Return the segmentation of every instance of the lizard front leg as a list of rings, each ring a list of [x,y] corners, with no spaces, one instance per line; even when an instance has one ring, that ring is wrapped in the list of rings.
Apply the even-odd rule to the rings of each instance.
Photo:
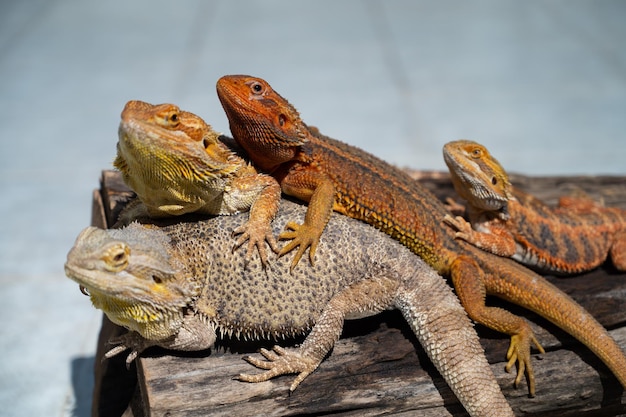
[[[302,381],[316,369],[332,348],[341,335],[345,318],[352,316],[362,317],[375,314],[386,309],[392,305],[394,295],[398,286],[398,282],[390,279],[373,279],[358,282],[347,288],[332,298],[324,309],[312,330],[299,349],[285,349],[276,345],[271,352],[264,349],[260,351],[266,360],[249,357],[245,358],[251,364],[266,371],[258,375],[240,374],[239,379],[246,382],[263,382],[280,375],[297,373],[298,375],[289,388],[292,393]]]
[[[168,349],[184,351],[195,351],[207,349],[213,346],[216,340],[216,336],[215,329],[209,325],[196,314],[191,313],[184,317],[176,334],[161,340],[152,340],[144,337],[136,331],[130,331],[120,336],[109,339],[108,344],[115,346],[105,353],[104,357],[108,359],[129,349],[131,350],[126,359],[126,363],[127,367],[146,349],[153,346],[159,346]]]
[[[469,316],[475,321],[492,329],[512,336],[507,355],[508,362],[505,368],[508,373],[516,363],[518,369],[514,384],[517,388],[525,374],[530,397],[535,395],[535,379],[530,355],[531,344],[535,345],[539,352],[546,353],[537,340],[530,326],[524,319],[498,307],[489,307],[485,305],[487,290],[484,279],[485,275],[480,266],[469,256],[462,255],[455,259],[451,266],[451,277],[457,294]]]
[[[453,217],[448,214],[444,218],[444,222],[456,230],[455,237],[463,240],[481,249],[494,254],[505,257],[511,257],[516,254],[517,248],[516,242],[514,236],[507,230],[505,226],[499,223],[481,224],[478,227],[489,230],[486,232],[478,231],[473,228],[478,226],[471,224],[463,218],[459,216]],[[495,223],[499,220],[493,220]]]
[[[283,255],[298,247],[298,250],[291,264],[291,271],[295,267],[303,255],[307,247],[310,247],[309,252],[310,263],[314,264],[314,256],[320,238],[333,210],[336,189],[331,179],[321,172],[300,170],[292,172],[280,182],[282,189],[286,194],[308,202],[308,207],[303,225],[289,221],[285,227],[287,230],[279,235],[279,239],[291,241],[280,250],[279,255]]]
[[[125,362],[127,368],[130,368],[131,363],[136,359],[141,352],[150,347],[158,345],[158,342],[149,340],[144,338],[136,331],[130,331],[117,337],[111,338],[107,343],[115,347],[110,349],[104,354],[104,358],[109,359],[129,349],[130,351],[126,358]]]
[[[248,222],[232,231],[234,235],[240,235],[233,249],[234,251],[248,241],[245,261],[249,262],[256,246],[263,265],[268,265],[265,241],[274,252],[278,253],[279,249],[271,229],[271,224],[279,208],[281,193],[280,185],[273,177],[263,174],[254,174],[235,179],[231,185],[230,197],[235,201],[246,201],[253,199],[250,208]],[[252,197],[243,197],[250,194]]]

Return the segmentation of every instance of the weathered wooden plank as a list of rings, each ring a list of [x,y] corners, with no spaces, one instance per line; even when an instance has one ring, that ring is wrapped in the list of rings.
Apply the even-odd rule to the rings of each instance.
[[[326,362],[292,394],[288,395],[288,388],[294,376],[287,376],[259,384],[250,384],[237,381],[232,378],[242,372],[259,372],[241,359],[245,354],[220,353],[204,358],[188,358],[182,359],[171,356],[142,359],[140,367],[143,377],[142,384],[146,389],[149,407],[155,415],[165,415],[169,412],[178,413],[188,400],[198,406],[195,410],[183,413],[189,416],[202,415],[229,416],[234,414],[279,416],[326,413],[340,414],[359,410],[359,415],[375,415],[410,410],[430,410],[433,404],[443,405],[444,401],[427,371],[419,366],[420,361],[411,342],[407,340],[399,329],[387,329],[383,327],[367,334],[343,339],[339,342]],[[166,377],[166,369],[177,369],[176,383],[185,386],[185,399],[172,391],[172,380]],[[453,395],[446,391],[449,404],[454,404]],[[443,415],[438,411],[435,415]]]
[[[126,369],[123,354],[108,360],[102,359],[110,347],[107,342],[112,338],[125,333],[126,329],[113,324],[104,314],[97,342],[96,357],[94,368],[94,386],[91,415],[95,417],[120,417],[118,416],[133,417],[133,413],[129,405],[134,394],[137,389],[137,381],[136,364],[132,365],[130,370]],[[119,172],[107,170],[102,172],[99,189],[93,192],[92,204],[91,225],[103,228],[111,227],[123,207],[134,194],[126,187],[121,178]],[[136,412],[136,416],[142,415]]]
[[[292,416],[307,414],[359,415],[363,416],[392,415],[413,412],[417,415],[448,416],[466,415],[447,386],[418,346],[398,328],[387,328],[383,321],[380,327],[369,333],[340,340],[327,360],[290,395],[287,390],[294,376],[285,376],[257,384],[245,383],[232,379],[240,373],[254,373],[258,371],[242,359],[247,354],[219,352],[202,357],[185,357],[169,355],[140,358],[140,385],[145,394],[145,406],[153,415],[218,416],[243,415]],[[512,388],[513,375],[504,372],[504,362],[494,363],[492,367],[507,398],[518,415],[553,416],[578,416],[593,412],[597,415],[614,415],[626,412],[626,407],[621,404],[621,386],[597,360],[590,358],[581,346],[572,350],[561,349],[546,353],[536,365],[538,392],[537,398],[528,398],[525,387]],[[621,345],[626,347],[626,329],[622,328],[611,332]]]
[[[97,343],[96,358],[94,366],[95,385],[92,400],[92,416],[104,417],[108,416],[115,417],[122,416],[137,389],[137,379],[136,364],[133,363],[130,369],[126,368],[124,355],[119,355],[111,359],[103,360],[104,354],[110,349],[109,340],[126,332],[125,329],[114,324],[104,315]],[[131,412],[127,417],[133,417]]]
[[[102,190],[94,190],[92,194],[92,200],[91,225],[96,227],[105,228],[108,226],[107,217],[104,207],[102,196]]]
[[[104,209],[106,214],[108,227],[112,227],[119,214],[123,208],[135,195],[124,183],[119,172],[107,170],[102,172],[101,181],[101,189],[106,191],[103,194],[103,199]]]
[[[377,317],[346,323],[344,334],[327,360],[290,396],[286,394],[292,377],[285,376],[260,384],[248,384],[232,379],[240,372],[255,373],[255,369],[240,358],[255,352],[261,345],[268,347],[274,343],[223,342],[222,349],[191,354],[153,350],[137,362],[141,396],[136,396],[133,410],[136,417],[143,415],[287,415],[309,414],[370,415],[465,415],[463,409],[428,360],[398,313],[390,312]],[[518,415],[555,416],[626,414],[621,397],[622,389],[604,365],[580,344],[551,324],[515,306],[505,305],[509,309],[528,318],[548,352],[541,361],[535,361],[538,395],[532,399],[527,397],[525,384],[518,389],[512,389],[513,375],[505,373],[503,360],[509,339],[478,326],[481,341],[505,394]],[[626,348],[626,274],[617,273],[611,266],[605,266],[589,273],[567,278],[546,277],[579,302],[612,331],[622,346]],[[512,175],[513,184],[554,204],[559,196],[584,193],[608,205],[626,207],[626,177],[529,177]],[[105,171],[102,178],[102,202],[109,226],[131,195],[115,172]],[[455,195],[446,172],[410,172],[442,199]],[[120,330],[106,324],[101,333],[97,365],[108,333]],[[132,376],[118,359],[116,375],[110,362],[107,377],[123,375]]]

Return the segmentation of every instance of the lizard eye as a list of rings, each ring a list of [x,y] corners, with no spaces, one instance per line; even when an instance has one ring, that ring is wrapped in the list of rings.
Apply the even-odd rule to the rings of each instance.
[[[180,116],[178,110],[172,110],[160,113],[156,119],[156,122],[160,125],[166,127],[177,127],[180,122]]]
[[[262,93],[263,89],[263,86],[258,82],[253,82],[255,83],[251,84],[251,88],[254,93],[258,94]]]
[[[169,123],[170,124],[174,126],[178,125],[180,120],[179,115],[177,112],[174,112],[167,116],[167,120]]]
[[[105,268],[109,271],[114,272],[118,272],[124,269],[128,266],[130,254],[130,248],[125,244],[119,243],[107,250],[102,259],[105,263]]]
[[[481,157],[482,153],[481,149],[477,148],[476,148],[472,150],[472,156],[473,158],[477,158]]]

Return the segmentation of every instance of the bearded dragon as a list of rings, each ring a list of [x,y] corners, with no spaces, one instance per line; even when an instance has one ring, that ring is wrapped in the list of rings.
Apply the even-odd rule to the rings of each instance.
[[[444,159],[450,171],[453,184],[458,194],[467,201],[466,212],[469,218],[469,223],[461,216],[446,216],[445,221],[457,231],[456,236],[482,249],[500,256],[509,257],[528,266],[547,272],[563,274],[577,273],[593,269],[603,263],[609,254],[617,270],[626,271],[626,211],[618,208],[605,208],[587,198],[577,198],[569,197],[561,200],[558,207],[552,207],[512,186],[506,172],[484,146],[470,140],[460,140],[445,144],[443,149]]]
[[[283,374],[297,374],[289,390],[294,391],[301,382],[318,367],[340,336],[345,319],[366,317],[391,308],[400,310],[432,361],[471,416],[512,416],[513,412],[504,397],[487,362],[469,318],[443,278],[405,248],[367,225],[342,216],[332,217],[328,231],[317,247],[322,258],[314,268],[308,265],[290,273],[288,262],[282,258],[273,262],[270,270],[253,259],[246,268],[243,256],[228,247],[228,235],[244,223],[242,216],[227,216],[196,222],[181,222],[161,228],[143,226],[135,222],[123,229],[106,230],[90,227],[81,232],[68,255],[65,269],[67,276],[76,281],[90,297],[94,306],[100,309],[115,323],[128,328],[130,332],[111,342],[116,346],[105,355],[111,357],[128,349],[127,363],[132,362],[143,349],[154,345],[177,350],[202,350],[213,346],[219,334],[251,339],[263,337],[281,338],[310,333],[298,349],[289,349],[278,346],[261,352],[263,358],[249,357],[247,362],[266,371],[262,373],[238,375],[241,381],[262,382]],[[275,224],[304,215],[305,207],[284,201]]]
[[[311,129],[302,121],[298,112],[264,80],[246,75],[228,75],[217,81],[218,96],[227,115],[234,138],[247,152],[257,168],[276,177],[284,193],[308,202],[308,209],[303,223],[289,222],[280,238],[293,240],[281,250],[281,255],[299,246],[292,267],[307,248],[312,261],[321,235],[333,210],[368,223],[389,234],[422,258],[439,273],[450,278],[463,305],[472,319],[488,327],[512,336],[507,356],[507,370],[518,364],[515,386],[526,376],[530,396],[535,394],[535,382],[530,353],[531,343],[544,352],[528,323],[523,319],[501,308],[486,306],[485,295],[493,295],[531,310],[549,320],[581,341],[605,362],[626,388],[626,356],[604,327],[569,297],[537,274],[514,262],[485,252],[455,238],[455,233],[442,222],[448,210],[430,191],[399,169],[357,148],[324,136],[316,129]]]
[[[121,224],[144,215],[154,218],[182,215],[188,213],[227,215],[250,211],[249,221],[233,232],[240,235],[234,247],[238,247],[248,241],[247,260],[251,257],[256,246],[263,262],[267,263],[265,240],[275,252],[278,246],[270,230],[270,224],[277,211],[280,198],[280,187],[273,177],[260,173],[223,141],[229,139],[218,134],[201,118],[172,104],[153,105],[142,101],[129,101],[122,111],[119,129],[119,138],[114,166],[121,171],[124,182],[136,193],[142,205],[133,205],[121,215]]]

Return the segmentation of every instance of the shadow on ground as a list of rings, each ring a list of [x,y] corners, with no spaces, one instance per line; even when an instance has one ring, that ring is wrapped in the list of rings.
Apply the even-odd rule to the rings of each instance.
[[[71,376],[75,402],[71,414],[74,417],[89,417],[91,413],[92,398],[94,386],[94,364],[95,358],[92,356],[88,357],[81,357],[73,358],[71,364]]]

